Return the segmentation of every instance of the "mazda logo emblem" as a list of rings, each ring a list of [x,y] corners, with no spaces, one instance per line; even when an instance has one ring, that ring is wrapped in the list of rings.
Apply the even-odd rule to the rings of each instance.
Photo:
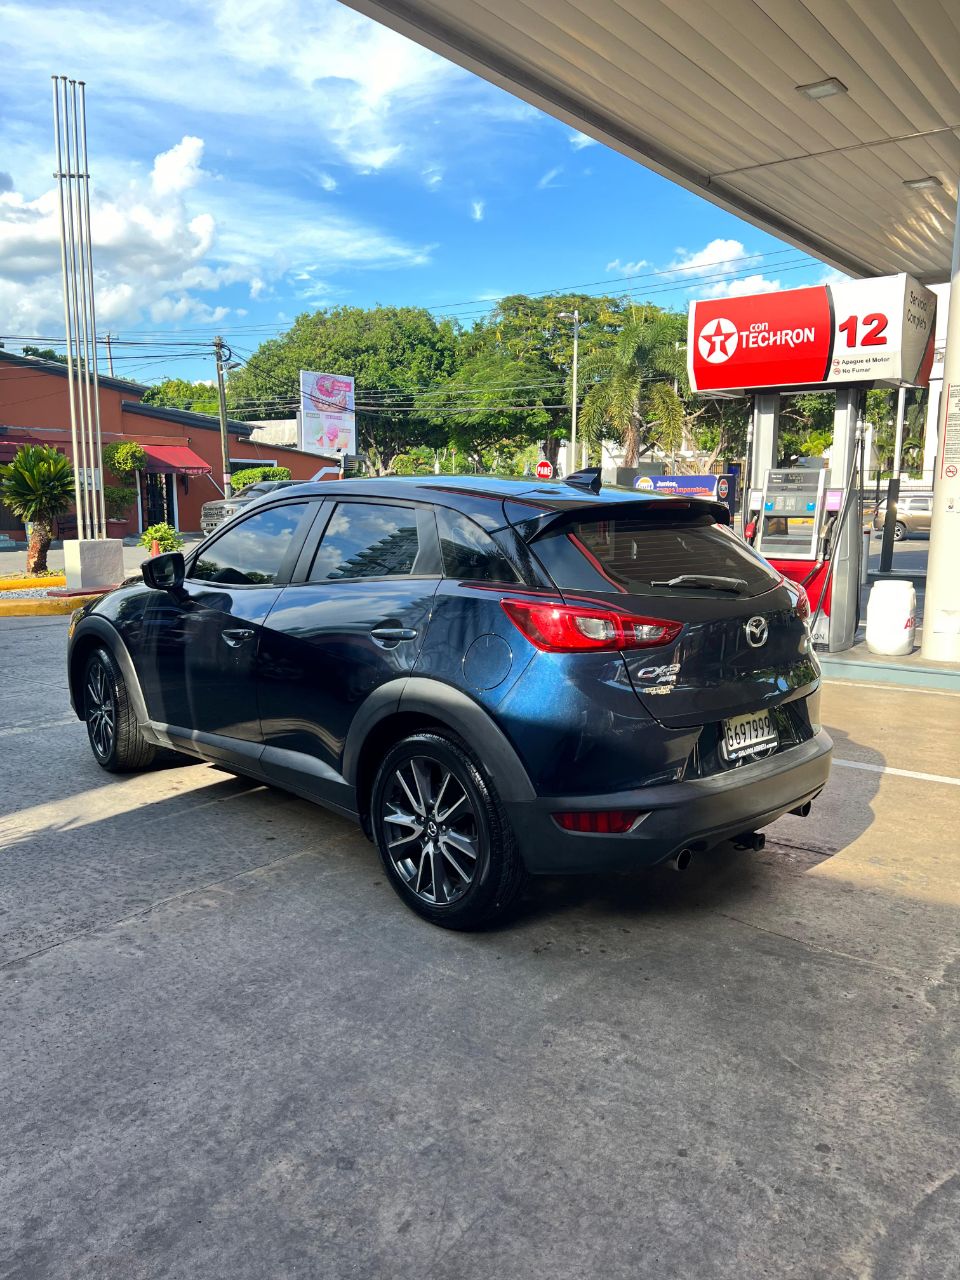
[[[762,616],[754,616],[748,620],[745,626],[745,633],[748,644],[755,649],[761,647],[766,643],[768,636],[768,623]]]

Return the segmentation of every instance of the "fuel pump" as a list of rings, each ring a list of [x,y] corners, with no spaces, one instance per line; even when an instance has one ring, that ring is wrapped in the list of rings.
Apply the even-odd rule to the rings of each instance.
[[[810,601],[814,642],[826,644],[828,640],[832,587],[832,559],[845,510],[844,490],[826,486],[826,470],[794,469],[770,469],[766,474],[762,491],[752,491],[750,502],[753,545],[786,579],[804,586]]]

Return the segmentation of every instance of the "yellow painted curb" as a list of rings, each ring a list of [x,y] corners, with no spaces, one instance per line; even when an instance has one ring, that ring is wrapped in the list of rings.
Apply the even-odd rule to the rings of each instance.
[[[21,598],[6,600],[0,599],[0,617],[19,617],[61,615],[71,614],[78,607],[94,598],[90,596],[47,598],[43,597]]]
[[[26,575],[6,576],[0,577],[0,591],[39,587],[48,588],[66,586],[65,574],[39,578]]]

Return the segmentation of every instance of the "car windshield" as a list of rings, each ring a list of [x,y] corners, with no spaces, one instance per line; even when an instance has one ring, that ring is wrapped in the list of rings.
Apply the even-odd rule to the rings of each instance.
[[[547,533],[532,545],[559,588],[645,595],[678,592],[760,594],[775,587],[780,579],[773,569],[727,527],[716,524],[708,514],[680,522],[654,518],[628,517],[581,520]]]

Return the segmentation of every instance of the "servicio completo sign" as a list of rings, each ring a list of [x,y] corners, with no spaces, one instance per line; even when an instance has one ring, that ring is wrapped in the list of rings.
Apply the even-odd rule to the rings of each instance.
[[[927,386],[933,361],[936,295],[905,274],[733,298],[701,300],[691,304],[688,322],[688,369],[692,388],[697,392],[873,382]]]

